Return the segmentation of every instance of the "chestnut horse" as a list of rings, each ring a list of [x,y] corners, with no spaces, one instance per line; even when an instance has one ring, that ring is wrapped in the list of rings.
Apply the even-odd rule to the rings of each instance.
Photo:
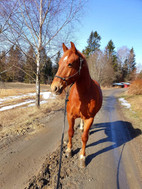
[[[59,67],[51,86],[51,90],[57,94],[61,94],[64,89],[69,85],[74,84],[71,88],[69,96],[69,100],[67,104],[67,117],[69,125],[68,133],[69,141],[68,143],[66,153],[67,151],[68,156],[71,156],[72,148],[72,138],[74,134],[74,127],[75,119],[77,118],[81,118],[84,122],[84,128],[82,136],[82,148],[80,152],[80,167],[85,167],[85,150],[86,144],[88,140],[88,136],[89,130],[93,122],[94,118],[96,114],[100,109],[102,105],[102,93],[99,84],[95,81],[91,79],[89,72],[88,66],[85,58],[83,54],[78,51],[75,46],[71,41],[71,48],[69,49],[63,44],[63,49],[64,53],[59,62]]]

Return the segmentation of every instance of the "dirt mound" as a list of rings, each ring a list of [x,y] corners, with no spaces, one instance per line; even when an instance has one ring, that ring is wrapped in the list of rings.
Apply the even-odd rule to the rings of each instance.
[[[66,157],[66,153],[65,152],[67,146],[67,142],[66,138],[63,147],[62,164],[60,178],[60,188],[68,189],[69,188],[71,189],[78,188],[82,187],[82,181],[84,181],[86,179],[90,180],[89,179],[89,175],[87,169],[88,168],[84,169],[79,168],[78,164],[79,158],[79,153],[81,146],[81,133],[82,133],[79,128],[79,126],[77,126],[77,128],[75,130],[75,134],[73,140],[73,157],[71,158]],[[59,166],[60,147],[59,145],[58,149],[49,156],[47,157],[45,162],[43,165],[41,170],[39,174],[32,179],[30,181],[29,186],[25,189],[36,189],[47,188],[52,189],[56,188],[57,182],[57,177]]]

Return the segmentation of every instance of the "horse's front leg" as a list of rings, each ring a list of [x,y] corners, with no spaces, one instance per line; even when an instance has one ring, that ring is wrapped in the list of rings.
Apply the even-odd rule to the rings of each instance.
[[[72,138],[74,134],[74,126],[75,120],[72,116],[68,114],[67,117],[69,126],[68,133],[68,137],[69,141],[67,147],[66,153],[68,157],[71,157],[72,155]]]
[[[89,130],[93,122],[94,118],[88,118],[90,119],[86,119],[84,122],[84,130],[82,136],[82,148],[80,152],[80,165],[78,165],[82,168],[84,168],[86,166],[85,161],[86,156],[85,151],[86,145],[88,140],[89,134]]]

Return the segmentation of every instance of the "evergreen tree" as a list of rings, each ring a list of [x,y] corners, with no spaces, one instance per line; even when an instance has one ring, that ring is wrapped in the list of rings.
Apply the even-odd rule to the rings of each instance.
[[[135,49],[131,48],[129,56],[129,66],[130,72],[133,72],[136,68],[135,55],[134,50]]]
[[[122,69],[122,81],[127,81],[128,79],[128,74],[129,76],[128,72],[128,68],[129,70],[128,65],[128,59],[125,59]]]
[[[16,81],[23,82],[24,80],[24,72],[21,70],[23,70],[23,66],[22,53],[20,50],[19,46],[17,44],[14,51],[14,67],[13,67],[15,74],[14,80]]]
[[[122,65],[122,79],[123,81],[127,81],[131,80],[135,77],[136,67],[135,56],[134,49],[132,48],[129,50],[128,48],[128,54],[124,61],[124,63]]]
[[[47,56],[45,49],[43,47],[41,54],[41,61],[42,59],[41,66],[42,66],[41,71],[41,82],[46,84],[50,76],[51,78],[52,74],[52,63],[51,59]]]
[[[113,82],[118,82],[120,81],[122,76],[121,73],[121,67],[119,65],[118,58],[115,51],[115,46],[112,40],[110,40],[107,45],[105,49],[105,55],[106,63],[107,63],[111,65],[114,71],[114,78]]]
[[[6,80],[9,81],[23,81],[23,74],[22,70],[23,66],[22,55],[21,50],[20,52],[19,47],[17,44],[15,47],[13,46],[10,48],[9,53],[8,60],[5,66],[7,70],[7,68],[9,69],[6,73]]]
[[[31,83],[35,81],[36,77],[36,58],[34,53],[34,49],[33,46],[30,46],[28,51],[27,53],[24,69],[26,74],[25,75],[24,81],[28,83]]]
[[[110,40],[107,45],[105,49],[105,53],[107,57],[107,58],[110,62],[115,72],[119,71],[118,70],[118,65],[116,53],[114,49],[115,49],[115,48],[114,44],[112,40]]]
[[[5,71],[6,59],[6,55],[5,51],[2,51],[1,55],[0,56],[0,80],[5,81],[6,77],[6,72],[3,71]]]
[[[14,80],[14,74],[13,70],[14,60],[14,46],[11,46],[10,50],[9,51],[8,61],[6,67],[7,68],[12,68],[7,72],[6,73],[6,81],[10,81],[10,82]]]
[[[61,55],[60,51],[58,51],[57,56],[55,60],[55,64],[53,65],[52,70],[53,77],[54,77],[58,69],[58,64],[61,57]]]
[[[92,54],[97,50],[99,50],[100,46],[100,42],[101,38],[99,34],[98,35],[97,31],[93,32],[93,30],[90,35],[88,41],[87,39],[88,46],[83,50],[83,54],[87,57],[90,57],[88,56]]]

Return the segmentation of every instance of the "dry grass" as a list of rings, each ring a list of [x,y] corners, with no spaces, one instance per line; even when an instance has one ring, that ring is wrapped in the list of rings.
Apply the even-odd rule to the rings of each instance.
[[[130,110],[125,108],[125,110],[123,111],[126,117],[127,116],[136,126],[136,127],[141,129],[142,131],[142,95],[128,95],[128,93],[124,93],[126,94],[123,96],[128,102],[129,104],[130,102],[131,106]]]
[[[142,95],[142,79],[138,79],[134,81],[133,81],[129,88],[128,93],[132,95]]]
[[[128,119],[129,118],[136,124],[138,128],[142,129],[142,79],[138,79],[134,81],[133,81],[128,90],[125,94],[124,97],[131,105],[131,110],[126,110],[126,108],[124,113],[127,115]]]
[[[137,112],[138,115],[140,115],[138,116],[142,118],[142,95],[134,95],[132,96],[128,96],[126,99],[131,105],[133,111]]]
[[[10,96],[22,95],[23,94],[32,93],[36,91],[33,89],[0,89],[0,98],[2,98]]]
[[[50,100],[45,104],[41,105],[40,109],[39,109],[35,107],[27,107],[25,108],[21,107],[17,107],[17,108],[0,112],[0,140],[7,137],[15,135],[22,135],[30,131],[30,132],[35,131],[33,132],[40,130],[38,129],[45,126],[41,123],[41,119],[48,116],[64,106],[64,96],[60,97],[55,99]],[[35,84],[12,83],[11,83],[0,83],[0,98],[9,96],[13,96],[20,95],[28,93],[35,92]],[[25,97],[17,99],[12,99],[2,103],[0,107],[15,104],[20,103],[26,100],[30,100],[36,98],[33,96],[31,97]],[[49,85],[41,85],[41,90],[47,91],[51,90]]]
[[[6,111],[0,112],[0,139],[4,138],[7,136],[24,134],[30,131],[35,131],[33,132],[40,130],[38,129],[45,126],[42,123],[41,125],[40,119],[41,119],[48,116],[55,111],[63,107],[64,103],[64,100],[60,98],[56,98],[58,99],[51,100],[46,104],[41,105],[40,109],[36,108],[37,107],[22,108],[18,108]]]
[[[19,83],[4,83],[0,82],[0,98],[2,98],[10,96],[23,95],[21,94],[31,93],[35,92],[35,84],[31,84]],[[41,90],[48,90],[48,91],[50,90],[50,86],[48,85],[43,85],[42,83],[41,88]]]

